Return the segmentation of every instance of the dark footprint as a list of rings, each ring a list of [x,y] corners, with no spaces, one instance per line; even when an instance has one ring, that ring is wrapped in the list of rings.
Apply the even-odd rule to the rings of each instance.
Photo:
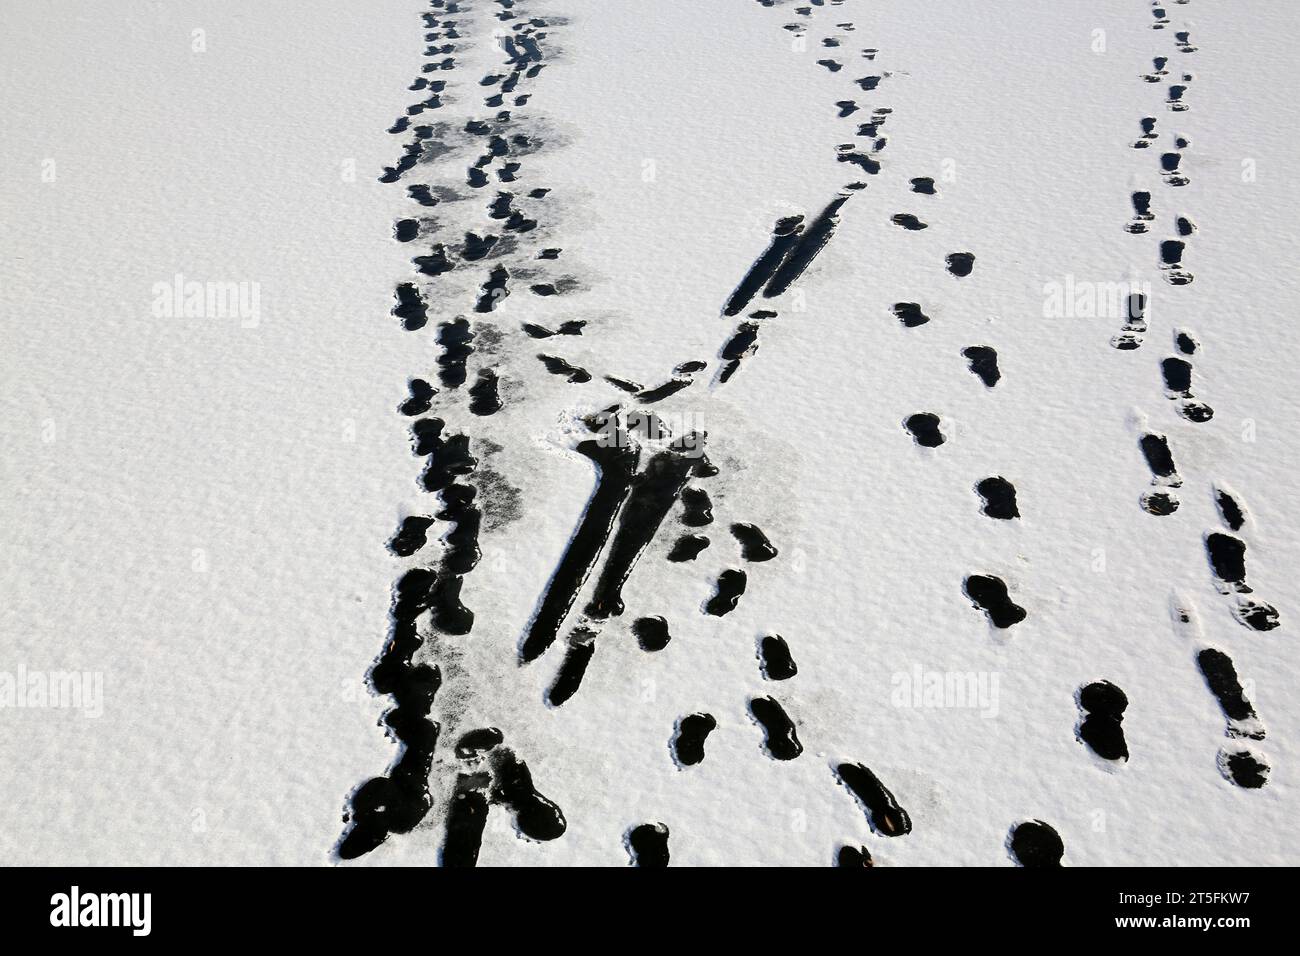
[[[968,359],[970,371],[980,378],[984,385],[989,388],[993,388],[1001,378],[996,350],[988,346],[971,346],[964,349],[962,355]]]
[[[839,849],[836,859],[836,866],[843,868],[867,868],[875,866],[867,848],[863,846],[856,847],[845,845]]]
[[[1181,480],[1177,474],[1166,436],[1147,433],[1140,438],[1139,444],[1148,465],[1153,474],[1160,479],[1165,479],[1171,487],[1181,487]]]
[[[935,195],[936,191],[933,179],[928,177],[918,177],[911,180],[911,188],[913,192],[926,195]]]
[[[1222,488],[1215,488],[1216,505],[1225,524],[1233,531],[1239,531],[1244,524],[1245,515],[1241,506],[1231,494]]]
[[[911,832],[912,826],[909,815],[897,802],[892,794],[881,782],[872,771],[862,764],[841,763],[836,769],[839,779],[864,807],[873,830],[880,835],[894,837],[905,835]]]
[[[665,824],[659,823],[652,824],[648,823],[632,828],[626,839],[633,866],[648,868],[660,868],[668,866],[670,857],[668,847],[669,829]]]
[[[1238,538],[1219,532],[1212,532],[1206,536],[1205,541],[1207,552],[1211,566],[1216,576],[1231,589],[1241,593],[1250,593],[1252,589],[1245,583],[1245,543]]]
[[[1078,731],[1079,737],[1099,756],[1107,760],[1128,760],[1129,754],[1122,726],[1123,714],[1128,704],[1127,697],[1119,687],[1107,681],[1098,681],[1081,688],[1078,694],[1078,704],[1085,714]]]
[[[747,583],[747,577],[744,571],[733,569],[729,569],[722,572],[717,583],[717,593],[709,599],[704,608],[706,614],[714,616],[723,616],[736,608],[740,596],[744,593]]]
[[[747,561],[754,562],[768,561],[777,556],[778,552],[760,529],[756,525],[744,523],[739,523],[731,525],[731,531],[734,537],[740,542],[742,550],[742,558]]]
[[[427,542],[427,531],[434,522],[434,518],[422,516],[407,516],[402,522],[398,531],[391,540],[388,545],[391,552],[400,556],[410,556],[424,546]]]
[[[493,752],[493,777],[492,798],[503,804],[514,814],[517,827],[526,836],[537,841],[549,841],[557,838],[565,832],[567,825],[560,807],[536,791],[526,764],[517,758],[512,751],[502,748]]]
[[[430,410],[432,397],[436,394],[437,390],[426,381],[422,379],[415,378],[410,380],[408,384],[410,395],[399,407],[399,412],[406,416],[418,416]]]
[[[681,501],[683,506],[682,523],[692,527],[701,527],[712,523],[713,519],[711,508],[711,501],[707,493],[701,489],[687,488],[681,492]]]
[[[1027,615],[1025,609],[1017,605],[1009,598],[1007,586],[1002,580],[993,576],[973,575],[966,578],[964,585],[966,593],[976,607],[986,612],[992,624],[999,629],[1007,629],[1024,620]]]
[[[1143,494],[1140,500],[1140,504],[1144,511],[1155,516],[1167,516],[1172,514],[1179,508],[1180,502],[1167,492],[1159,491],[1151,491]]]
[[[499,395],[497,372],[491,369],[480,369],[475,384],[469,389],[471,413],[480,416],[492,415],[503,407]]]
[[[1008,520],[1021,517],[1017,507],[1016,490],[1011,482],[1000,476],[993,476],[982,480],[976,486],[976,491],[984,500],[982,511],[987,516],[998,519]]]
[[[899,213],[894,215],[891,219],[893,223],[909,231],[919,231],[927,228],[927,224],[920,221],[915,215]]]
[[[1225,776],[1238,786],[1248,789],[1259,789],[1266,785],[1270,767],[1246,750],[1232,753],[1222,752],[1219,757],[1220,767]]]
[[[392,314],[402,320],[403,326],[407,331],[414,331],[423,327],[427,321],[427,307],[422,297],[414,285],[410,283],[403,283],[397,286],[395,293],[398,303],[392,310]]]
[[[706,713],[695,713],[682,718],[678,723],[677,731],[673,743],[673,752],[678,763],[687,766],[699,764],[705,757],[704,745],[707,737],[717,726],[716,718]]]
[[[395,238],[399,242],[408,242],[413,240],[418,236],[419,230],[419,224],[417,220],[411,219],[404,219],[396,222],[394,229]]]
[[[1214,648],[1206,648],[1197,655],[1198,665],[1210,689],[1230,722],[1241,722],[1255,720],[1257,716],[1240,683],[1233,663],[1227,654]],[[1241,736],[1246,731],[1230,727],[1230,733]],[[1245,734],[1261,739],[1264,733],[1260,732]]]
[[[965,277],[971,275],[975,258],[974,254],[962,252],[948,255],[946,259],[948,271],[956,277]]]
[[[918,327],[929,322],[930,318],[923,313],[918,303],[896,303],[893,307],[894,314],[902,323],[905,327],[910,328]]]
[[[571,384],[581,384],[591,381],[591,374],[584,369],[573,365],[559,357],[547,355],[538,355],[538,359],[543,363],[549,373],[566,377]]]
[[[803,749],[798,739],[795,726],[780,704],[773,697],[751,698],[749,705],[750,712],[763,728],[765,733],[764,747],[770,756],[779,760],[791,760],[800,755]]]
[[[797,668],[786,641],[779,635],[769,635],[762,638],[759,644],[759,656],[761,671],[764,677],[769,680],[779,681],[791,678],[797,674]]]
[[[670,562],[682,562],[694,560],[702,551],[709,547],[709,539],[701,535],[685,535],[677,540],[667,557]]]
[[[632,625],[632,630],[642,651],[655,652],[662,650],[667,646],[671,639],[667,622],[662,616],[638,618]]]
[[[925,447],[937,447],[943,444],[945,439],[939,429],[940,418],[932,413],[918,413],[910,416],[904,421],[904,426],[911,434],[916,444]]]
[[[1064,850],[1063,841],[1055,829],[1041,820],[1034,820],[1021,823],[1014,828],[1011,834],[1010,847],[1018,863],[1023,867],[1060,867]]]

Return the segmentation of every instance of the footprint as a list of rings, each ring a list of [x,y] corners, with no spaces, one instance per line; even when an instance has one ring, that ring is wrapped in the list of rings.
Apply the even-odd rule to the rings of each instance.
[[[894,796],[865,764],[846,763],[838,764],[836,771],[838,778],[857,799],[864,808],[873,831],[881,836],[898,837],[911,832],[912,824],[909,815],[897,802]]]
[[[702,527],[711,524],[713,520],[711,499],[703,489],[687,488],[681,492],[681,500],[683,508],[681,519],[683,524],[693,527]]]
[[[1259,789],[1266,785],[1270,768],[1267,764],[1247,750],[1233,752],[1221,751],[1218,760],[1221,772],[1232,782],[1245,789]]]
[[[1025,620],[1027,613],[1025,609],[1015,604],[1009,597],[1007,586],[1002,580],[994,576],[972,575],[966,578],[964,584],[965,592],[977,609],[984,610],[993,626],[1000,629],[1007,629]]]
[[[765,535],[757,526],[752,524],[737,523],[731,525],[731,531],[734,537],[740,542],[742,549],[742,558],[747,561],[754,562],[768,561],[777,556],[778,552],[771,544]]]
[[[1078,706],[1085,714],[1078,728],[1078,735],[1097,755],[1107,760],[1128,760],[1129,754],[1122,726],[1123,714],[1128,704],[1127,697],[1120,688],[1108,681],[1103,680],[1086,685],[1079,690],[1077,697]]]
[[[764,747],[768,754],[775,759],[784,761],[794,759],[802,753],[803,748],[798,739],[794,723],[779,703],[772,697],[751,698],[749,705],[750,712],[765,731]]]
[[[913,437],[916,444],[923,447],[937,447],[945,442],[945,438],[939,429],[940,420],[939,416],[929,412],[912,414],[903,423],[905,428]]]
[[[919,231],[927,228],[927,224],[920,221],[915,215],[899,213],[892,216],[891,222],[909,231]]]
[[[836,859],[836,866],[843,868],[861,868],[874,866],[872,858],[867,848],[863,846],[856,847],[845,845],[839,849]]]
[[[1063,841],[1055,829],[1041,820],[1031,820],[1019,824],[1013,828],[1010,838],[1010,849],[1016,860],[1023,867],[1059,867],[1064,853]]]
[[[717,726],[716,718],[706,713],[695,713],[680,719],[673,742],[673,751],[676,761],[683,766],[690,766],[698,764],[704,759],[705,754],[704,745],[707,737]]]
[[[964,349],[962,355],[968,359],[970,371],[980,378],[984,385],[989,388],[993,388],[1001,378],[998,362],[998,354],[994,348],[987,346],[971,346]]]
[[[668,556],[668,560],[674,562],[682,562],[694,560],[702,551],[709,547],[710,542],[708,538],[701,535],[686,535],[679,538],[675,543]]]
[[[569,645],[557,676],[547,695],[547,703],[553,707],[559,707],[572,697],[579,688],[595,650],[595,633],[585,628],[579,627],[569,639]]]
[[[655,652],[665,649],[671,639],[667,622],[662,616],[638,618],[632,625],[632,630],[642,651]]]
[[[408,382],[409,396],[399,407],[399,412],[406,416],[417,416],[429,411],[431,407],[431,401],[437,390],[426,381],[418,378],[413,378]]]
[[[759,642],[759,658],[761,672],[766,680],[781,681],[794,677],[798,671],[786,641],[779,635],[766,635]]]
[[[736,608],[739,598],[745,591],[747,583],[747,577],[744,571],[733,569],[727,569],[720,574],[716,587],[716,594],[707,601],[704,608],[705,613],[712,616],[723,616]]]
[[[984,500],[982,510],[985,515],[993,518],[1005,520],[1015,519],[1021,517],[1017,507],[1016,490],[1011,482],[1000,476],[993,476],[981,480],[976,486],[976,491]]]
[[[400,556],[410,556],[424,546],[427,542],[427,531],[434,522],[434,518],[423,516],[409,516],[404,518],[398,531],[390,541],[388,547],[391,552]]]
[[[556,839],[566,831],[567,823],[559,807],[536,790],[526,764],[517,758],[513,752],[504,748],[498,748],[492,753],[493,784],[491,792],[493,800],[506,806],[513,814],[519,831],[531,839],[545,841]]]
[[[670,857],[668,846],[669,828],[663,823],[646,823],[632,828],[626,838],[626,844],[634,866],[646,868],[660,868],[668,866]]]
[[[946,258],[947,268],[950,273],[958,278],[969,276],[973,269],[975,257],[972,253],[964,252],[950,254]]]
[[[895,303],[893,309],[895,316],[900,320],[904,327],[913,328],[929,323],[930,318],[922,312],[918,303]]]
[[[910,180],[911,190],[916,193],[927,195],[935,195],[936,191],[933,178],[928,177],[918,177]]]

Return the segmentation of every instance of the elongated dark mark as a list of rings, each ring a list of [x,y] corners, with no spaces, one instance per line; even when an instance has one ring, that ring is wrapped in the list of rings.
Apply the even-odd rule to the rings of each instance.
[[[482,756],[487,752],[504,741],[504,736],[498,728],[490,727],[474,729],[463,734],[457,742],[455,748],[456,757],[463,760],[474,759]]]
[[[963,349],[962,355],[968,359],[970,371],[980,378],[984,385],[989,388],[993,388],[1002,377],[998,365],[998,354],[994,348],[987,346],[971,346]]]
[[[831,239],[838,224],[838,211],[849,198],[849,194],[842,194],[831,201],[822,212],[800,235],[763,290],[764,297],[771,298],[781,295],[799,278]]]
[[[442,866],[452,868],[476,867],[489,809],[487,790],[490,776],[486,773],[458,774],[454,792],[446,816],[446,832],[440,860]]]
[[[642,650],[648,652],[656,652],[662,650],[667,646],[671,639],[667,622],[662,616],[638,618],[633,624],[632,629]]]
[[[758,697],[750,700],[749,705],[750,712],[763,729],[765,734],[764,749],[772,758],[785,761],[794,759],[802,753],[803,748],[798,738],[795,725],[782,706],[773,697]]]
[[[651,458],[644,472],[634,478],[631,492],[624,507],[605,563],[585,613],[597,620],[619,615],[623,612],[622,589],[638,559],[650,542],[685,486],[692,466],[691,459],[676,452],[664,451]]]
[[[675,760],[684,767],[699,764],[704,759],[705,753],[704,746],[707,736],[717,727],[717,721],[712,715],[705,713],[696,713],[680,718],[672,744]]]
[[[873,830],[880,835],[894,837],[905,835],[913,830],[910,816],[897,802],[894,796],[871,770],[861,763],[845,763],[838,764],[836,771],[838,778],[863,806]]]
[[[660,868],[668,866],[670,856],[668,847],[669,829],[664,823],[647,823],[631,828],[625,840],[634,866],[646,868]]]
[[[637,396],[638,401],[648,404],[659,402],[691,385],[694,380],[688,377],[678,377],[669,380],[662,385],[655,388],[642,391]]]
[[[753,264],[724,306],[723,314],[727,316],[738,315],[775,273],[780,264],[795,244],[803,226],[804,216],[799,215],[778,220],[768,247]]]
[[[781,635],[766,635],[759,641],[759,657],[762,674],[767,680],[782,681],[794,677],[798,670],[787,643]]]
[[[1108,681],[1099,681],[1088,684],[1078,691],[1077,704],[1085,714],[1078,728],[1078,737],[1099,756],[1107,760],[1128,760],[1129,753],[1122,726],[1123,714],[1128,705],[1127,697],[1120,688]]]
[[[701,535],[684,535],[676,541],[668,556],[668,560],[674,562],[682,562],[694,560],[699,554],[709,546],[710,542],[708,538]]]
[[[891,218],[891,222],[909,231],[917,231],[927,229],[927,224],[921,221],[913,214],[896,214]]]
[[[1017,605],[1009,598],[1007,586],[1002,580],[994,576],[972,575],[965,579],[965,592],[976,607],[986,613],[993,626],[1000,629],[1005,629],[1025,620],[1027,614],[1024,608]]]
[[[770,542],[762,531],[756,525],[745,523],[731,524],[731,531],[733,535],[742,546],[742,558],[747,561],[754,562],[768,561],[777,556],[777,550]]]
[[[586,370],[571,364],[562,358],[549,355],[538,355],[539,359],[550,373],[567,377],[568,381],[573,384],[582,384],[591,381],[591,375]]]
[[[976,491],[984,500],[982,511],[987,516],[999,519],[1008,520],[1021,517],[1017,507],[1016,490],[1011,482],[1000,476],[993,476],[981,480],[976,486]]]
[[[1241,529],[1245,521],[1245,513],[1236,499],[1226,490],[1220,487],[1215,489],[1216,505],[1224,522],[1230,530],[1237,531]]]
[[[1257,716],[1253,707],[1246,697],[1231,658],[1225,653],[1215,648],[1205,648],[1197,655],[1197,663],[1211,691],[1230,722],[1242,722],[1256,720]],[[1258,739],[1264,736],[1262,731],[1248,734]],[[1235,735],[1245,734],[1244,730],[1236,729]]]
[[[595,633],[580,627],[569,639],[569,646],[556,679],[548,693],[548,703],[555,707],[560,706],[572,697],[578,690],[595,650]]]
[[[629,494],[639,455],[635,447],[604,446],[592,439],[578,444],[577,451],[595,463],[598,469],[597,485],[576,532],[570,542],[550,583],[536,615],[531,623],[521,649],[521,657],[524,662],[535,660],[553,643],[563,622],[607,539],[620,509]]]
[[[1063,841],[1055,829],[1041,820],[1033,820],[1021,823],[1014,827],[1010,836],[1010,849],[1016,860],[1023,868],[1052,868],[1060,866],[1064,851]]]
[[[739,599],[746,589],[747,577],[744,571],[735,569],[727,569],[720,574],[716,587],[716,593],[705,603],[704,612],[709,615],[716,616],[723,616],[735,609]]]

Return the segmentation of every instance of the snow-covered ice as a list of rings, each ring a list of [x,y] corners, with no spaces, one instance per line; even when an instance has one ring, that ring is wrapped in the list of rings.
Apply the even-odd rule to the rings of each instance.
[[[1071,866],[1296,864],[1300,725],[1292,634],[1300,613],[1299,410],[1290,370],[1297,347],[1294,11],[1257,0],[960,3],[956,0],[421,0],[108,4],[58,0],[5,9],[0,421],[4,436],[0,600],[0,859],[29,864],[651,865],[857,865],[1013,865],[1060,861]]]

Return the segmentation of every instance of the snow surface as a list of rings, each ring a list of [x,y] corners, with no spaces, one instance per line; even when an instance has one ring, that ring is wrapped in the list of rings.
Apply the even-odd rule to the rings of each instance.
[[[468,190],[466,120],[492,116],[480,78],[504,69],[496,2],[461,0],[455,69],[423,74],[426,3],[54,2],[4,10],[2,403],[0,671],[102,673],[104,710],[3,708],[0,860],[24,864],[334,864],[351,792],[398,756],[365,675],[385,645],[392,584],[406,567],[437,565],[439,527],[413,559],[386,550],[402,516],[434,513],[399,405],[411,376],[434,377],[437,324],[462,313],[489,328],[469,366],[499,369],[503,410],[482,418],[444,388],[433,411],[470,436],[497,482],[462,599],[478,616],[471,635],[428,635],[418,658],[441,668],[432,811],[412,833],[392,835],[359,865],[433,865],[439,857],[460,732],[494,725],[569,823],[557,841],[524,840],[500,807],[489,812],[480,865],[625,865],[630,827],[665,822],[674,865],[830,865],[840,844],[867,846],[879,865],[1013,865],[1006,838],[1016,822],[1041,818],[1062,834],[1066,865],[1255,865],[1299,862],[1300,703],[1293,691],[1300,535],[1296,493],[1296,237],[1294,10],[1261,0],[1171,2],[1161,31],[1144,0],[1059,3],[886,0],[764,6],[755,0],[518,0],[515,13],[549,19],[545,66],[515,116],[544,146],[523,158],[516,194],[541,186],[539,245],[564,249],[548,276],[575,276],[574,293],[534,297],[521,277],[490,317],[471,311],[486,268],[420,278],[410,258],[492,226],[482,208],[503,184]],[[629,578],[626,613],[605,623],[579,693],[558,708],[545,703],[564,647],[521,667],[516,647],[585,510],[596,473],[574,449],[580,417],[626,399],[603,374],[657,386],[688,359],[710,365],[661,409],[707,430],[715,524],[688,530],[672,512]],[[718,315],[783,215],[813,216],[855,179],[835,235],[760,332],[760,347],[724,385],[719,350],[743,318]],[[1282,623],[1259,633],[1236,621],[1206,559],[1205,534],[1225,530],[1213,497],[1217,485],[1243,503],[1248,583]],[[1045,283],[1150,283],[1149,327],[1138,350],[1111,348],[1120,318],[1045,316]],[[175,276],[259,284],[259,319],[158,317],[153,286]],[[406,89],[418,75],[446,79],[445,105],[409,121],[448,124],[448,153],[393,184],[376,181],[411,139],[384,131],[427,93]],[[1076,738],[1078,687],[1104,678],[1125,690],[1128,762],[1104,762]],[[897,678],[915,670],[997,676],[996,708],[897,706]],[[1195,659],[1202,645],[1229,653],[1267,737],[1233,742]],[[910,835],[881,837],[833,772],[843,760],[869,765],[913,818]],[[1174,515],[1145,514],[1138,499],[1154,486],[1137,441],[1147,429],[1167,436],[1182,482]],[[1193,392],[1215,409],[1211,422],[1187,422],[1160,377],[1177,328],[1195,333]],[[805,752],[791,762],[770,759],[747,701],[771,694],[794,719]],[[996,630],[962,590],[972,573],[1002,577],[1027,620]],[[877,107],[890,107],[876,176],[835,158]],[[702,764],[679,768],[670,747],[676,720],[696,711],[717,718]],[[1195,220],[1184,258],[1195,282],[1173,287],[1157,267],[1176,215]],[[1272,768],[1263,789],[1236,787],[1215,764],[1223,748],[1251,750]],[[974,483],[993,474],[1015,483],[1021,519],[983,516]],[[776,632],[790,643],[799,674],[786,682],[764,680],[755,643]],[[414,280],[426,294],[430,324],[410,333],[390,313],[395,285]],[[745,568],[750,586],[732,614],[700,613],[724,568]],[[745,563],[726,528],[755,522],[781,553],[769,563]],[[1164,103],[1172,78],[1143,82],[1155,56],[1190,74],[1184,113]],[[971,344],[996,347],[1003,379],[988,390],[960,354]],[[639,649],[629,624],[662,614],[674,640],[656,654]],[[916,411],[940,415],[944,445],[918,448],[901,423]],[[713,541],[694,563],[665,562],[674,538],[694,529]],[[1132,191],[1147,189],[1157,217],[1146,234],[1126,235]],[[465,198],[424,210],[406,195],[415,182],[443,185]],[[529,340],[518,326],[586,319],[582,336]],[[557,355],[593,373],[585,385],[546,373],[536,353]],[[1183,135],[1182,188],[1162,183],[1158,159]],[[918,301],[932,321],[904,329],[891,306]],[[393,240],[395,219],[429,218],[415,243]],[[1158,117],[1159,142],[1135,151],[1142,116]],[[970,277],[949,275],[945,255],[975,253]],[[905,232],[890,217],[914,213],[929,228]],[[920,175],[936,179],[935,197],[908,189]]]

